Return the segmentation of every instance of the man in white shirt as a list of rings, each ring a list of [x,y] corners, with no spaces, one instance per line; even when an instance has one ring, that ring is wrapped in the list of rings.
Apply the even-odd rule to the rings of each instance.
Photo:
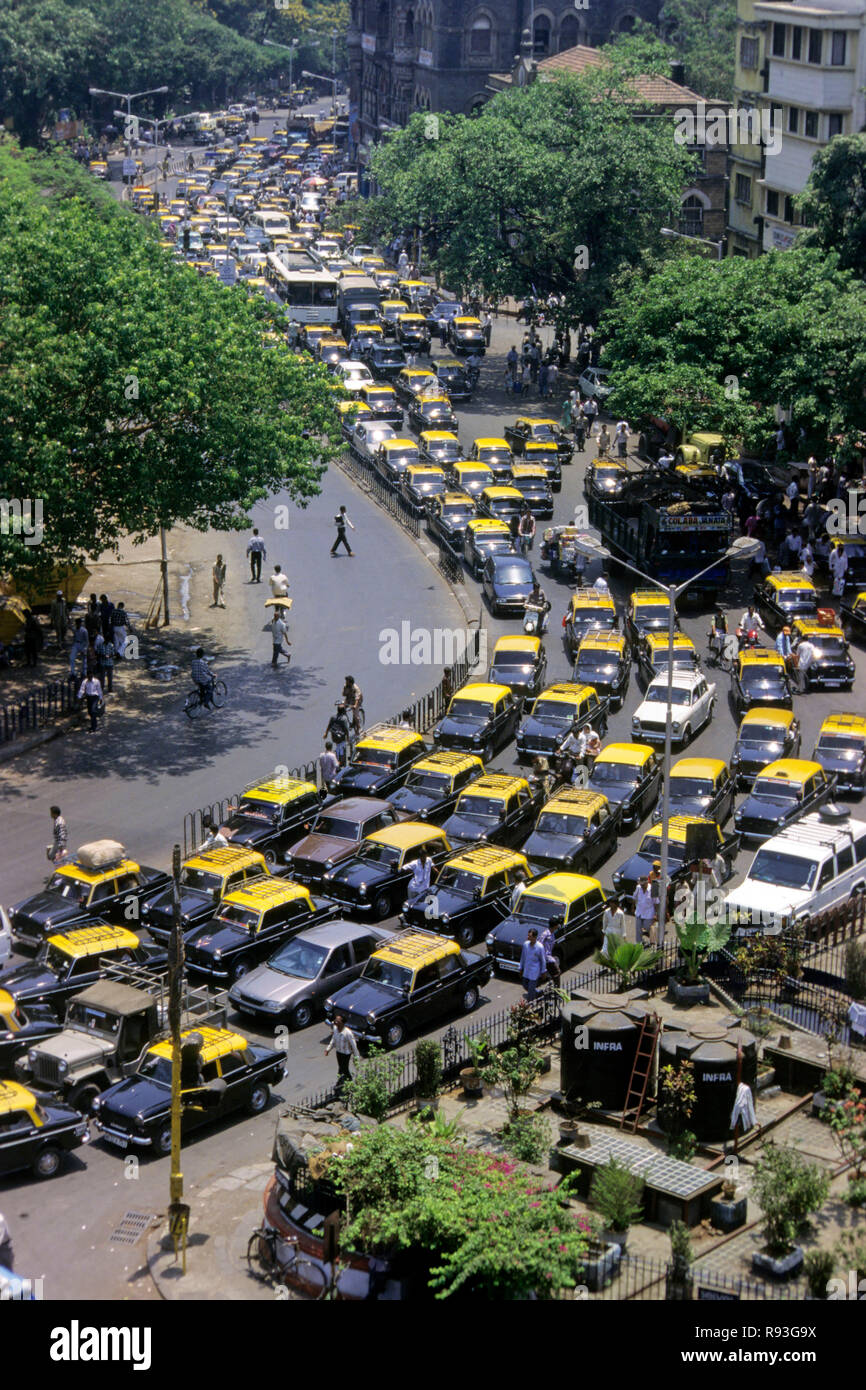
[[[432,868],[432,861],[423,845],[419,852],[419,856],[411,866],[412,871],[407,893],[409,907],[414,906],[422,899],[426,897],[430,889]]]
[[[618,899],[608,898],[602,918],[604,945],[605,950],[613,950],[613,943],[609,940],[612,933],[623,939],[626,939],[626,920],[624,911]]]
[[[274,566],[274,570],[269,579],[272,595],[275,598],[287,598],[290,585],[287,575],[282,571],[280,565],[278,564]]]
[[[614,440],[616,444],[619,458],[624,459],[627,457],[627,453],[629,430],[628,422],[621,420],[616,424],[615,431]]]
[[[527,877],[526,872],[521,868],[517,868],[515,876],[516,880],[511,894],[510,903],[510,910],[511,914],[516,914],[519,908],[519,904],[526,887]]]
[[[338,1070],[337,1090],[341,1090],[346,1080],[351,1078],[350,1065],[350,1057],[360,1060],[360,1056],[355,1035],[346,1025],[342,1015],[336,1015],[330,1039],[325,1050],[327,1056],[333,1048],[337,1054]]]
[[[205,837],[198,848],[199,853],[215,848],[228,846],[228,841],[226,837],[216,825],[211,815],[203,816],[202,825]]]
[[[648,877],[644,876],[640,879],[635,892],[636,941],[641,942],[644,936],[651,939],[653,923],[656,919],[656,902],[650,889]]]
[[[807,686],[807,674],[809,669],[814,662],[816,654],[816,649],[807,637],[800,641],[796,649],[797,660],[796,673],[800,693],[805,693]]]

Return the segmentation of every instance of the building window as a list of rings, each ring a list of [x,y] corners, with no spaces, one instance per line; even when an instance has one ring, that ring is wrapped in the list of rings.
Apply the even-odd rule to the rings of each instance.
[[[534,26],[534,33],[533,52],[535,57],[543,57],[549,54],[551,45],[551,21],[545,14],[536,18]]]
[[[784,221],[789,224],[794,225],[796,218],[794,205],[792,197],[786,195],[784,203]]]
[[[742,37],[740,43],[740,60],[742,68],[747,69],[757,69],[759,60],[759,46],[757,38]]]
[[[774,23],[773,27],[772,44],[772,56],[785,57],[786,27],[784,24]]]
[[[828,138],[830,139],[843,133],[843,113],[834,113],[830,112],[828,116]]]
[[[816,29],[810,29],[809,33],[808,56],[808,62],[811,64],[820,65],[822,61],[823,31]]]
[[[684,199],[680,209],[679,230],[684,236],[701,236],[703,232],[703,220],[704,208],[702,202],[696,196],[692,195]]]
[[[489,55],[492,47],[492,27],[489,18],[482,16],[473,22],[470,34],[469,50],[471,55],[476,56]]]
[[[779,195],[777,191],[767,189],[766,194],[766,211],[768,216],[773,217],[778,217],[779,213]]]
[[[737,172],[735,180],[735,198],[736,202],[751,205],[751,179],[746,175]]]
[[[796,61],[800,61],[802,52],[802,40],[803,28],[795,25],[792,29],[792,35],[791,58]]]
[[[804,133],[807,138],[818,139],[818,113],[811,111],[806,111],[804,118]]]
[[[831,54],[830,61],[832,66],[844,66],[846,62],[846,31],[833,31],[831,35]]]
[[[567,15],[560,21],[559,36],[559,52],[565,51],[578,45],[579,41],[579,29],[577,17],[573,15]]]
[[[799,126],[799,119],[800,113],[799,108],[794,107],[790,107],[788,111],[788,132],[797,134]]]

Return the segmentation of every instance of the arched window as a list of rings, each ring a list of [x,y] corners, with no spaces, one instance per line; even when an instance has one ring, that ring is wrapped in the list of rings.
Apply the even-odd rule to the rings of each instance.
[[[377,38],[384,41],[388,40],[390,33],[390,10],[387,0],[383,0],[378,9],[377,18]]]
[[[684,198],[681,204],[678,229],[684,236],[703,236],[704,203],[696,193]]]
[[[559,31],[559,52],[575,47],[580,42],[578,20],[575,15],[565,15],[561,21]]]
[[[540,15],[535,18],[533,52],[536,57],[543,57],[549,54],[551,47],[551,22],[549,17],[545,15]]]
[[[636,20],[635,14],[627,13],[618,19],[616,27],[618,32],[623,33],[630,33],[634,28]]]
[[[414,38],[414,27],[415,29],[414,12],[410,8],[406,13],[404,23],[404,33],[407,43],[411,43]]]
[[[483,15],[475,19],[471,26],[469,38],[469,52],[471,56],[488,56],[492,50],[492,27],[490,19]]]

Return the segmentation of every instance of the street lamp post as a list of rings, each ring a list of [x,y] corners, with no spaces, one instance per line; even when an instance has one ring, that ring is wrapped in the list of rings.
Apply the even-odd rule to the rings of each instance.
[[[279,48],[289,53],[289,107],[290,113],[293,108],[293,66],[294,58],[299,46],[299,39],[293,39],[290,45],[280,44],[269,39],[264,39],[262,44]]]
[[[667,595],[669,602],[665,741],[663,757],[661,859],[658,916],[658,946],[663,948],[667,908],[667,897],[669,873],[669,817],[673,711],[672,702],[674,666],[673,659],[677,600],[689,587],[719,564],[718,559],[679,585],[665,585],[618,557],[614,557],[608,548],[588,537],[580,537],[577,542],[577,549],[588,556],[609,560],[616,558],[616,562],[652,587],[659,589]],[[731,543],[723,558],[728,560],[753,558],[760,550],[760,542],[748,537],[741,537]]]
[[[139,116],[135,118],[138,123],[151,124],[154,129],[154,152],[158,151],[159,145],[159,126],[171,124],[170,120],[149,118]],[[116,110],[112,113],[116,116],[127,117],[127,113]],[[155,162],[155,168],[159,161],[158,158]]]
[[[658,230],[660,235],[667,238],[682,239],[699,244],[712,247],[716,253],[716,257],[720,262],[724,257],[724,240],[714,241],[708,238],[693,236],[679,232],[671,228],[663,227]]]
[[[93,96],[98,95],[112,96],[127,103],[127,109],[124,115],[127,121],[127,129],[124,134],[124,139],[126,143],[132,138],[130,131],[132,119],[132,102],[144,96],[156,94],[166,94],[169,90],[168,86],[162,86],[158,88],[134,93],[122,93],[105,89],[100,89],[92,87],[88,89],[89,95]]]

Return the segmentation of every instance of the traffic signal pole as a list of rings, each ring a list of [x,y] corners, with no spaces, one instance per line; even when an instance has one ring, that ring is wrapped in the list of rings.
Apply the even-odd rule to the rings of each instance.
[[[182,1250],[183,1273],[186,1274],[186,1252],[189,1216],[189,1206],[183,1202],[183,1177],[181,1161],[182,1080],[181,1061],[181,1026],[184,950],[180,894],[181,848],[177,843],[173,851],[172,869],[173,883],[173,923],[169,957],[168,983],[169,987],[168,1014],[171,1039],[171,1157],[169,1229],[174,1245],[175,1259]]]

